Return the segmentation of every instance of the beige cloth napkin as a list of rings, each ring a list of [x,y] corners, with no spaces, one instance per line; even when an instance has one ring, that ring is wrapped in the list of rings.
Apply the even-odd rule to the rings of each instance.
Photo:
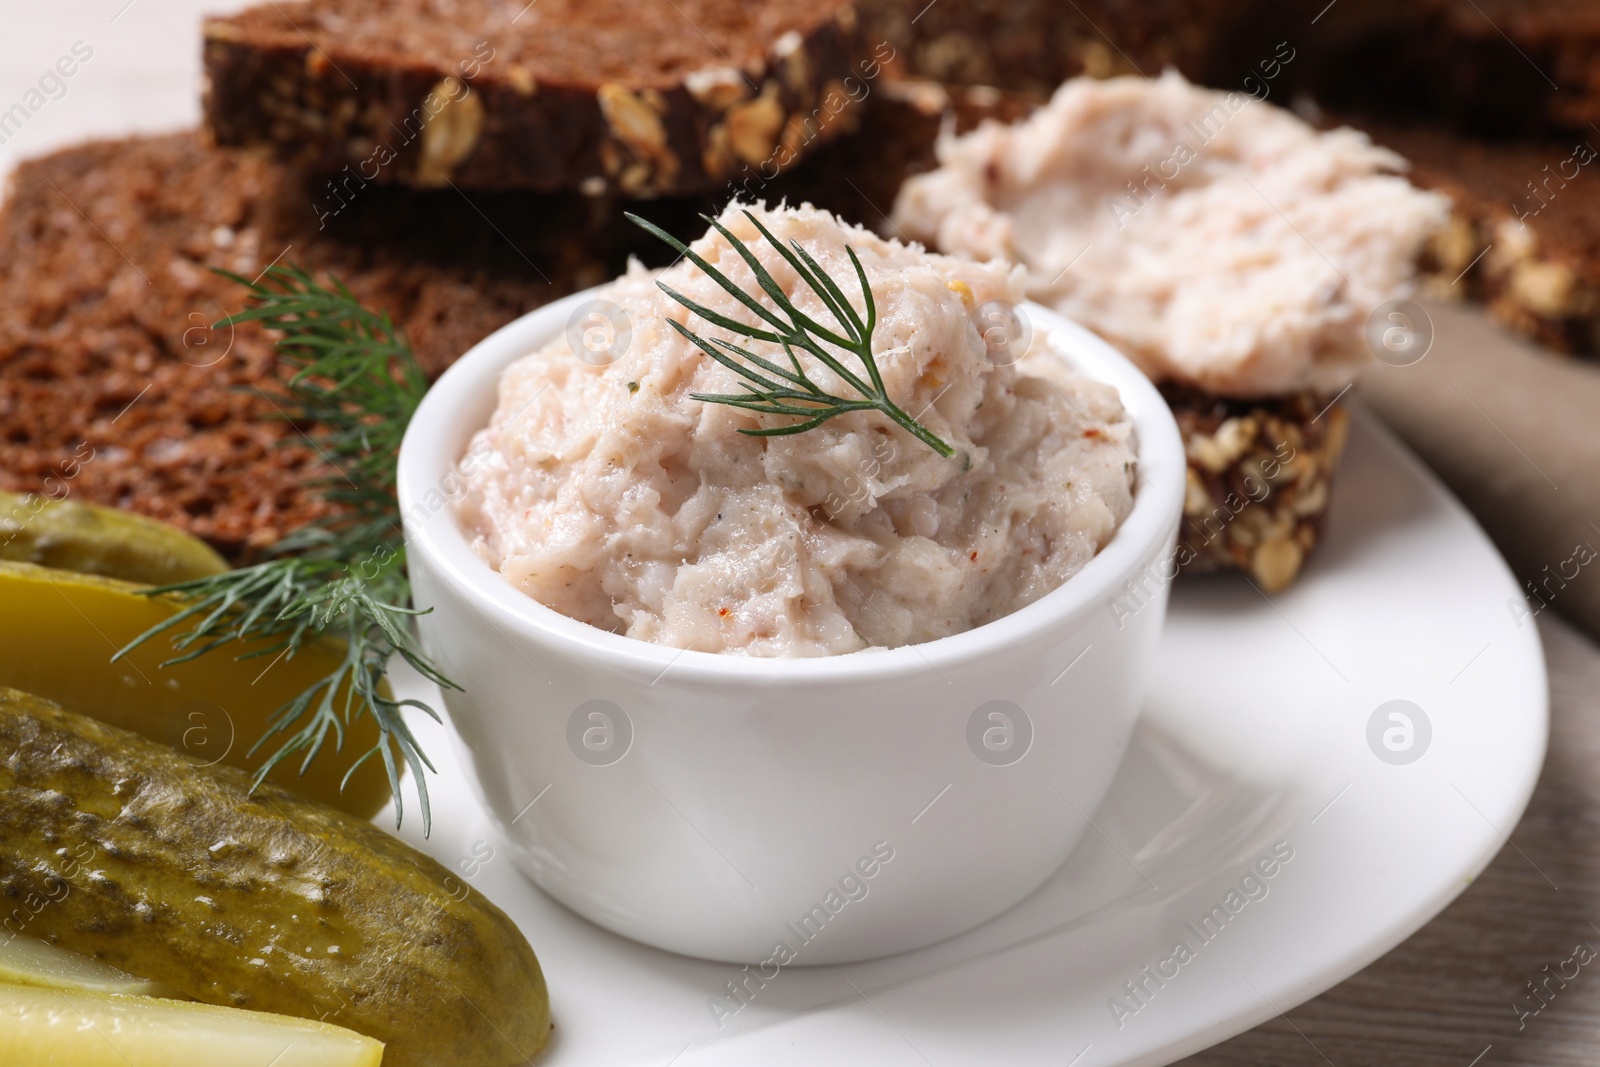
[[[1432,346],[1421,360],[1409,366],[1377,365],[1362,379],[1357,392],[1434,470],[1473,513],[1499,547],[1524,588],[1530,613],[1557,612],[1600,638],[1600,361],[1558,355],[1514,336],[1477,309],[1426,302],[1435,335]]]

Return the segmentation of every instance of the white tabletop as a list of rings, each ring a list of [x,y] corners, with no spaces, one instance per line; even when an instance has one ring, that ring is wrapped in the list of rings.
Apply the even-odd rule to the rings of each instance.
[[[17,162],[84,139],[180,129],[199,123],[201,76],[199,25],[203,15],[246,6],[239,0],[48,0],[39,3],[5,0],[0,7],[0,153],[0,173],[9,172]],[[59,70],[74,71],[64,78]]]

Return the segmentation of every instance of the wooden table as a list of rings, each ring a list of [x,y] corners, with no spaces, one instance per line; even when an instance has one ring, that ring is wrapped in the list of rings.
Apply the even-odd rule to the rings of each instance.
[[[1188,1067],[1306,1067],[1374,1065],[1385,1067],[1558,1067],[1600,1064],[1600,647],[1548,613],[1539,620],[1551,675],[1552,723],[1549,756],[1528,811],[1492,864],[1451,906],[1396,949],[1337,987],[1272,1021],[1182,1062]],[[1530,991],[1530,981],[1548,990],[1541,1001]]]

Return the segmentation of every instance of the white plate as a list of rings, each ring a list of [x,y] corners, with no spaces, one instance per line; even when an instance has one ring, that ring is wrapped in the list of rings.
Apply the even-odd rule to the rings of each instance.
[[[1357,409],[1325,542],[1297,587],[1270,600],[1237,575],[1177,583],[1154,690],[1132,748],[1086,842],[1042,890],[986,926],[926,950],[859,965],[783,969],[731,1017],[710,1007],[740,970],[644,948],[593,926],[544,896],[516,872],[459,770],[448,729],[421,722],[418,732],[441,772],[433,779],[434,833],[425,843],[413,817],[402,833],[510,913],[538,952],[549,980],[557,1029],[544,1065],[953,1064],[992,1063],[1090,1066],[1167,1063],[1249,1028],[1337,983],[1398,943],[1451,901],[1496,854],[1523,811],[1544,759],[1548,694],[1541,647],[1514,578],[1471,518],[1374,418]],[[1412,701],[1432,727],[1429,742],[1414,711],[1410,764],[1386,763],[1369,743],[1369,719],[1389,700]],[[1273,848],[1293,858],[1231,900],[1227,892]],[[1215,906],[1230,917],[1211,921],[1206,942],[1194,930]],[[406,696],[430,695],[414,678],[399,679]],[[951,792],[921,817],[962,801]],[[1142,1003],[1124,991],[1130,981],[1143,981]],[[927,798],[944,785],[930,769]],[[539,804],[565,802],[552,791]]]

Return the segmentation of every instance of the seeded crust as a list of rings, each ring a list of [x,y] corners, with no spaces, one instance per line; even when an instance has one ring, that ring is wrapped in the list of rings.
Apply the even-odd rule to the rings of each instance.
[[[1446,193],[1453,202],[1452,222],[1432,242],[1422,263],[1429,294],[1442,299],[1471,299],[1483,302],[1498,319],[1520,332],[1559,351],[1577,354],[1600,353],[1600,136],[1591,130],[1559,138],[1492,143],[1434,129],[1356,120],[1355,124],[1412,161],[1411,181]]]
[[[346,167],[363,180],[431,187],[613,193],[639,198],[715,190],[747,166],[787,167],[847,127],[814,119],[862,62],[855,11],[847,0],[783,0],[755,5],[729,0],[543,0],[525,5],[497,0],[402,0],[378,5],[359,0],[307,0],[267,5],[204,23],[205,121],[223,146],[268,146],[284,159],[332,173]]]
[[[428,371],[436,373],[480,338],[528,309],[610,276],[617,264],[599,259],[604,237],[567,203],[520,197],[517,205],[476,198],[502,231],[494,231],[454,192],[396,195],[378,188],[364,190],[321,231],[311,209],[312,193],[281,167],[248,152],[207,148],[195,134],[82,145],[24,165],[13,176],[0,224],[0,487],[121,507],[172,523],[205,539],[236,562],[326,511],[311,481],[325,474],[295,428],[282,422],[256,388],[275,376],[269,338],[253,325],[212,331],[208,326],[245,306],[240,285],[211,273],[216,266],[253,278],[272,261],[300,263],[320,276],[333,271],[366,304],[387,309],[412,340]]]
[[[1177,559],[1184,572],[1203,573],[1224,569],[1242,569],[1268,593],[1284,590],[1294,581],[1324,531],[1331,483],[1346,441],[1349,415],[1342,405],[1307,392],[1275,400],[1229,400],[1170,385],[1161,388],[1183,433],[1188,460],[1187,487]]]

